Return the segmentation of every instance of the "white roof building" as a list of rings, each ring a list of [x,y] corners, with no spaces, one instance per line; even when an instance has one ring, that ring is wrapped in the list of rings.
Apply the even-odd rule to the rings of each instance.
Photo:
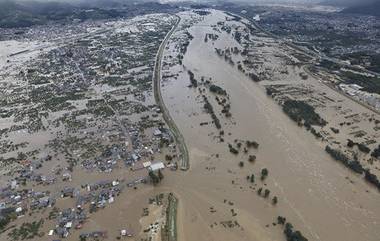
[[[151,171],[156,171],[162,169],[166,168],[165,167],[165,164],[164,166],[163,162],[160,161],[152,164],[151,164],[149,168],[147,168]]]
[[[150,167],[152,163],[149,161],[143,163],[143,167],[146,168]]]
[[[159,129],[155,129],[153,133],[155,137],[156,136],[161,136],[162,134],[162,133]]]

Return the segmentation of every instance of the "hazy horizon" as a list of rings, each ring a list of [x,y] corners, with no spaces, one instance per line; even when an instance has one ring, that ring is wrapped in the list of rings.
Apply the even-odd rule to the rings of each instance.
[[[293,4],[297,3],[304,4],[309,4],[328,3],[340,5],[350,5],[358,3],[365,3],[376,2],[376,0],[112,0],[106,2],[158,2],[162,3],[185,2],[195,2],[200,3],[225,2],[242,3],[246,2],[247,3],[258,3],[262,4],[266,3],[270,4],[277,3],[288,3]],[[105,0],[94,0],[96,1],[88,0],[0,0],[0,2],[58,2],[75,3],[92,2],[107,1]]]

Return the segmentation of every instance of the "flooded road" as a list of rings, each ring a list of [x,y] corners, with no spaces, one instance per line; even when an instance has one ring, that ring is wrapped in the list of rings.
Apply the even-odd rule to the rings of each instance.
[[[286,240],[282,228],[278,225],[273,225],[279,215],[284,216],[299,230],[310,240],[332,241],[341,240],[349,241],[368,240],[380,240],[380,197],[378,191],[367,184],[362,179],[331,159],[324,151],[325,144],[315,138],[288,118],[274,101],[265,94],[265,88],[259,84],[254,82],[215,53],[215,48],[237,47],[241,48],[232,35],[225,32],[218,32],[213,28],[219,21],[225,21],[227,15],[218,11],[213,11],[201,21],[187,29],[193,37],[183,58],[183,66],[176,65],[164,70],[179,76],[167,80],[161,88],[164,101],[172,117],[183,135],[190,154],[190,171],[167,175],[162,188],[174,191],[178,196],[180,201],[178,222],[179,230],[179,240]],[[218,131],[213,124],[199,125],[203,122],[210,122],[210,115],[203,110],[203,100],[197,88],[189,88],[188,70],[192,71],[197,79],[206,78],[227,91],[231,105],[231,119],[221,115],[213,93],[206,94],[215,109],[225,134],[223,143],[217,139]],[[228,143],[234,143],[235,139],[257,141],[260,145],[258,149],[251,151],[257,158],[254,164],[247,162],[247,154],[240,153],[236,155],[229,153]],[[256,195],[259,187],[270,190],[270,197],[277,196],[279,201],[277,205],[272,205],[271,200]],[[259,180],[261,168],[267,168],[269,172],[268,178],[263,181]],[[205,36],[209,33],[219,34],[218,40],[205,42]],[[166,51],[165,56],[171,55],[176,41],[171,41]],[[246,176],[253,174],[257,177],[254,185],[246,181]],[[183,22],[192,15],[185,12],[180,15]],[[239,161],[245,161],[244,167],[239,167]],[[230,23],[238,26],[239,22]]]

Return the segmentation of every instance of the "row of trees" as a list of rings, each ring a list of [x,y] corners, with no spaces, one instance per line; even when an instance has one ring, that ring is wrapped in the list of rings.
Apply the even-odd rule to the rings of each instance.
[[[268,198],[270,193],[270,190],[269,189],[265,189],[264,192],[265,193],[261,192],[263,191],[263,188],[260,187],[257,192],[258,195],[261,196],[263,194],[264,198]]]
[[[376,148],[375,148],[371,154],[372,157],[376,158],[380,158],[380,145]]]
[[[188,45],[189,47],[190,42],[194,37],[187,31],[186,33],[185,31],[186,37],[186,41],[181,45],[180,49],[180,53],[183,55],[185,55],[187,51]]]
[[[316,113],[314,108],[310,105],[303,101],[290,100],[286,100],[283,105],[283,111],[292,119],[298,123],[302,123],[303,120],[305,126],[308,125],[308,126],[315,125],[320,126],[324,126],[328,123],[323,119]]]
[[[376,175],[371,173],[369,170],[366,170],[365,173],[365,180],[376,186],[380,192],[380,181]]]
[[[188,72],[190,79],[191,84],[190,87],[192,87],[196,88],[198,85],[198,83],[194,76],[194,73],[190,70],[188,70]]]
[[[344,164],[344,165],[348,167],[355,172],[361,174],[364,172],[364,176],[365,180],[374,185],[380,190],[380,181],[376,175],[370,172],[369,168],[365,170],[361,164],[356,160],[351,160],[345,155],[338,150],[336,150],[328,146],[326,146],[325,151],[330,154],[330,156]]]
[[[308,239],[302,235],[303,234],[299,231],[298,230],[296,231],[293,230],[294,227],[293,226],[290,222],[286,222],[286,218],[281,216],[278,216],[277,219],[277,223],[283,225],[284,227],[284,233],[288,241],[307,241]]]
[[[214,111],[213,107],[205,95],[203,95],[204,103],[205,101],[204,107],[207,113],[209,113],[211,116],[217,129],[221,129],[221,126],[220,121],[217,117]]]
[[[247,140],[246,143],[247,148],[252,148],[257,149],[259,147],[259,143],[258,143],[255,141],[251,141]]]
[[[263,193],[263,188],[260,187],[257,191],[257,193],[259,196],[263,196],[264,198],[268,198],[270,194],[270,190],[269,189],[265,189]],[[275,205],[278,203],[278,199],[277,196],[274,196],[272,199],[272,204]],[[252,179],[252,176],[251,177]]]
[[[325,148],[325,150],[331,157],[340,162],[353,171],[357,173],[362,174],[364,171],[364,169],[360,163],[356,160],[350,160],[345,154],[338,150],[334,149],[327,145]]]

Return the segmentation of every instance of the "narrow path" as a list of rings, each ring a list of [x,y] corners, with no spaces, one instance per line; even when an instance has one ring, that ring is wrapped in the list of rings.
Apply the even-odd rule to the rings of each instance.
[[[189,156],[187,147],[184,138],[178,128],[174,121],[171,117],[169,112],[164,103],[161,93],[161,83],[162,73],[161,73],[163,53],[168,42],[168,41],[178,26],[180,21],[180,17],[176,15],[177,21],[173,27],[170,31],[165,37],[165,38],[161,44],[157,53],[153,75],[153,88],[155,101],[162,111],[163,117],[165,121],[169,127],[175,139],[181,153],[180,166],[180,170],[188,170],[190,165],[189,164]]]

